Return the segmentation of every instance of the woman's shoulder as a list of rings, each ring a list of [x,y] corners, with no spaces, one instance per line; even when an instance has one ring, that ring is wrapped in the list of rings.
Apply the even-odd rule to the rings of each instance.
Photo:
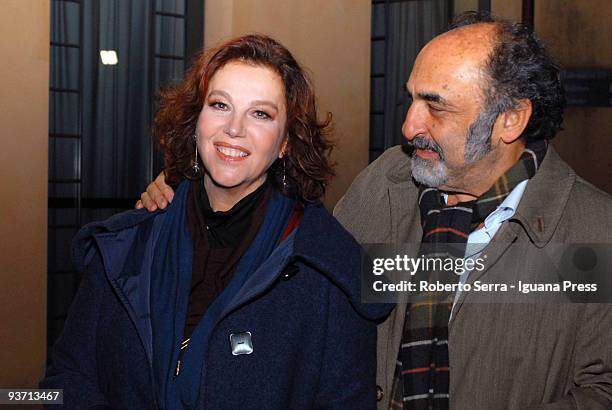
[[[76,237],[81,237],[90,236],[97,233],[108,232],[108,233],[117,232],[137,227],[140,225],[147,225],[156,218],[167,213],[179,213],[184,209],[184,205],[186,194],[188,187],[188,183],[184,181],[178,186],[174,200],[170,203],[166,209],[161,209],[151,212],[144,208],[128,210],[114,215],[105,220],[91,222],[82,227]]]
[[[95,253],[99,251],[99,246],[101,242],[121,242],[124,248],[128,237],[135,237],[135,233],[148,231],[156,217],[162,215],[164,211],[149,212],[145,209],[136,209],[119,213],[112,216],[105,220],[91,222],[82,227],[78,232],[73,239],[71,248],[72,260],[77,270],[83,272],[86,266],[92,258]]]
[[[341,294],[346,297],[356,312],[367,319],[377,321],[387,316],[392,307],[391,305],[361,303],[361,255],[362,248],[349,232],[328,212],[321,203],[305,205],[303,216],[294,243],[294,253],[302,260],[328,278],[331,286],[341,289]]]
[[[160,210],[153,212],[149,212],[145,209],[135,209],[122,212],[114,215],[104,220],[91,222],[83,226],[78,232],[74,239],[75,242],[86,240],[88,238],[92,238],[94,235],[108,233],[115,233],[135,228],[141,225],[146,225],[159,215],[164,213]]]
[[[353,253],[359,253],[361,248],[355,239],[325,207],[322,203],[318,202],[308,204],[304,206],[304,213],[300,225],[300,240],[308,242],[308,246],[313,246],[317,248],[325,246],[332,250],[342,250],[342,253],[350,252]]]

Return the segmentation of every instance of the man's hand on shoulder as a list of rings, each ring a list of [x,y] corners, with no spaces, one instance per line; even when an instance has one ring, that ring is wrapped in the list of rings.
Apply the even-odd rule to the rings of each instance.
[[[165,209],[168,204],[172,201],[174,194],[173,189],[165,183],[165,178],[163,170],[152,183],[149,184],[145,192],[141,193],[141,199],[137,201],[136,206],[135,204],[136,209],[146,208],[150,213],[158,209]]]

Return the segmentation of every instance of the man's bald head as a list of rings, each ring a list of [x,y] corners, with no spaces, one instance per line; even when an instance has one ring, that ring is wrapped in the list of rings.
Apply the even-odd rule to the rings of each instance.
[[[444,50],[448,57],[459,58],[485,58],[489,55],[501,32],[499,25],[495,23],[479,23],[452,29],[436,37],[425,46],[422,51],[432,49]]]
[[[449,31],[438,36],[429,42],[420,52],[415,63],[414,70],[426,70],[430,72],[436,72],[443,71],[449,73],[449,80],[456,81],[470,80],[482,88],[488,87],[490,78],[486,74],[486,65],[499,36],[500,30],[496,24],[490,23],[483,23],[457,28]]]
[[[486,104],[489,108],[501,113],[513,108],[522,100],[527,99],[533,104],[533,115],[524,134],[524,139],[552,139],[561,127],[565,105],[564,91],[560,79],[559,69],[548,54],[545,48],[532,30],[523,24],[494,18],[487,14],[468,12],[457,16],[449,31],[435,38],[430,44],[434,44],[441,40],[460,48],[454,54],[463,54],[465,58],[474,61],[480,58]]]

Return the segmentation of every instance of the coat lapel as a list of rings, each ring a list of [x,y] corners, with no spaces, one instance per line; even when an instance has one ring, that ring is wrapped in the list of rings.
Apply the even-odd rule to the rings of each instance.
[[[472,284],[476,281],[483,279],[490,270],[506,252],[511,245],[517,240],[521,231],[525,232],[532,243],[539,248],[543,248],[550,240],[557,227],[564,209],[569,199],[569,195],[575,180],[576,176],[569,166],[560,158],[552,146],[549,146],[548,151],[542,165],[536,174],[529,182],[515,214],[510,220],[504,222],[491,242],[491,246],[487,246],[483,252],[487,257],[484,263],[484,269],[480,271],[473,271],[466,282]],[[454,307],[449,327],[451,327],[465,300],[470,297],[467,292],[463,292]]]
[[[466,283],[471,284],[478,280],[481,280],[503,255],[514,242],[517,237],[517,233],[508,227],[507,220],[502,226],[493,239],[490,244],[494,246],[488,246],[482,251],[481,256],[486,255],[486,258],[483,263],[485,269],[472,271],[469,275]],[[450,322],[449,323],[449,332],[450,334],[454,320],[461,308],[469,292],[462,292],[459,296],[457,302],[453,308]]]

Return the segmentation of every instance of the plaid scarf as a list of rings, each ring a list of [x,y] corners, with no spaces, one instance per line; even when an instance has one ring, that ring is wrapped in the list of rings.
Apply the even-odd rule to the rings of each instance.
[[[425,292],[418,295],[418,299],[408,304],[392,389],[390,409],[449,409],[449,377],[448,326],[454,294],[450,292]],[[436,257],[464,258],[468,237],[503,201],[514,188],[521,182],[532,177],[546,154],[547,142],[543,140],[528,143],[519,161],[495,182],[491,188],[476,200],[447,207],[440,193],[436,188],[420,187],[419,203],[423,232],[420,254],[427,258]],[[418,272],[412,280],[426,280],[430,283],[437,281],[448,283],[449,273],[435,272]],[[451,279],[455,284],[459,277],[453,274]]]

